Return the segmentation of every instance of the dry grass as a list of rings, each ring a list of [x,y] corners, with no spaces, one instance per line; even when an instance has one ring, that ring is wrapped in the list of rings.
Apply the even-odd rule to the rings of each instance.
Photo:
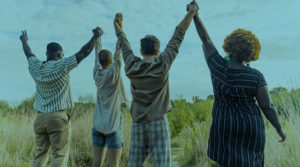
[[[209,129],[211,122],[210,116],[204,119],[207,114],[203,114],[211,110],[211,102],[207,101],[187,104],[184,100],[174,101],[175,106],[174,113],[169,113],[171,128],[184,118],[187,124],[179,134],[172,140],[173,152],[173,165],[175,161],[185,167],[211,167],[216,166],[206,155],[208,139]],[[35,114],[30,114],[35,112],[30,108],[32,101],[28,101],[26,105],[18,108],[12,112],[6,113],[0,110],[0,167],[23,167],[31,166],[34,154],[35,147],[34,143],[33,122],[35,118]],[[283,143],[278,142],[279,137],[273,127],[266,120],[266,134],[265,167],[300,167],[300,94],[295,95],[273,96],[273,100],[284,114],[285,118],[279,118],[287,135],[287,140]],[[70,155],[69,162],[69,166],[74,167],[78,167],[91,166],[92,162],[92,146],[91,133],[93,117],[94,104],[90,103],[82,103],[76,105],[72,112],[72,134]],[[122,167],[127,167],[129,150],[131,119],[129,113],[123,110],[123,121],[124,143],[123,154],[120,163]],[[203,117],[195,118],[201,114],[202,113]],[[188,113],[182,116],[178,113]],[[180,108],[183,108],[183,112]]]

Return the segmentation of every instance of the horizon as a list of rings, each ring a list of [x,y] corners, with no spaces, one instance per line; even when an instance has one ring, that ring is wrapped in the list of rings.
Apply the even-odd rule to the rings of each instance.
[[[4,2],[0,8],[3,13],[0,17],[3,22],[0,26],[0,50],[5,54],[0,63],[0,73],[2,80],[0,84],[0,100],[4,100],[12,104],[16,103],[31,97],[35,92],[35,84],[28,71],[26,58],[23,52],[20,40],[21,30],[26,29],[29,37],[29,44],[34,54],[41,60],[45,60],[46,44],[57,40],[62,46],[66,57],[70,56],[78,51],[89,39],[92,35],[92,29],[97,26],[101,27],[104,31],[102,38],[103,47],[113,52],[116,39],[113,27],[113,20],[115,13],[122,12],[124,17],[123,24],[124,30],[135,54],[140,57],[139,52],[139,40],[147,34],[153,34],[161,40],[161,50],[162,52],[175,29],[186,13],[185,6],[191,1],[174,0],[163,1],[155,0],[148,2],[132,0],[119,2],[115,0],[107,1],[91,1],[77,0],[65,2],[45,0],[41,1],[29,0],[25,2],[16,0]],[[300,21],[298,17],[300,12],[296,7],[300,5],[300,1],[292,0],[288,3],[278,0],[262,2],[258,0],[244,1],[230,0],[226,2],[219,0],[198,0],[199,8],[199,15],[207,29],[220,54],[226,56],[222,48],[224,38],[234,30],[238,28],[243,28],[251,31],[259,38],[262,48],[259,60],[251,63],[251,67],[255,68],[263,73],[269,86],[269,90],[276,87],[284,87],[290,89],[300,87],[300,68],[299,64],[300,60],[300,49],[299,45],[300,39]],[[175,99],[181,96],[189,100],[194,96],[205,98],[209,95],[213,94],[209,71],[204,58],[200,39],[192,22],[186,34],[178,55],[169,72],[169,79],[171,99]],[[94,66],[94,51],[70,73],[71,93],[74,101],[78,100],[79,96],[96,95],[96,88],[92,76],[92,70]],[[130,83],[124,72],[124,62],[122,68],[122,76],[127,96],[131,100]]]

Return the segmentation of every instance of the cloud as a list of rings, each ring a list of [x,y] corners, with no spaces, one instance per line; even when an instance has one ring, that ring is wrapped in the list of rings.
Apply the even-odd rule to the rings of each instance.
[[[160,39],[163,50],[176,26],[185,15],[185,7],[189,0],[153,0],[149,1],[129,0],[124,1],[116,0],[71,0],[67,1],[53,0],[9,0],[2,2],[0,9],[1,13],[0,18],[0,48],[2,55],[0,63],[0,74],[1,80],[0,87],[1,91],[0,98],[11,101],[20,100],[33,95],[35,87],[27,69],[27,63],[18,38],[21,30],[27,29],[32,49],[39,58],[44,60],[47,42],[56,41],[62,44],[66,56],[74,54],[88,41],[92,34],[91,30],[96,26],[101,26],[105,32],[102,38],[103,47],[113,51],[116,40],[112,22],[116,12],[122,12],[124,16],[124,29],[135,53],[139,54],[139,40],[147,34],[154,34]],[[298,29],[300,25],[298,8],[300,1],[292,0],[288,2],[279,0],[268,0],[264,1],[258,0],[245,1],[231,0],[226,1],[218,0],[198,0],[200,8],[199,14],[219,51],[224,55],[222,48],[223,40],[230,32],[239,27],[251,30],[258,36],[262,44],[261,61],[252,64],[270,75],[265,78],[276,81],[286,74],[278,72],[278,76],[268,73],[269,67],[273,66],[272,62],[280,61],[283,57],[288,58],[284,64],[287,70],[295,70],[298,66],[293,69],[288,63],[297,61],[300,52],[299,41],[300,33]],[[170,85],[172,98],[182,94],[187,97],[196,96],[205,97],[212,92],[209,73],[203,57],[201,42],[192,24],[185,37],[180,53],[172,66],[170,73]],[[91,75],[94,59],[93,54],[85,60],[71,74],[71,83],[72,93],[75,99],[80,95],[95,93],[95,87]],[[129,81],[122,71],[126,89],[129,96]],[[260,66],[261,62],[268,66]],[[275,82],[272,86],[276,86]]]

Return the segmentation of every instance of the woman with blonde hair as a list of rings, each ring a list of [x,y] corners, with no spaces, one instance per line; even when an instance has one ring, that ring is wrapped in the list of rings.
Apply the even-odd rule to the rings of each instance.
[[[215,99],[213,108],[212,121],[209,138],[208,149],[208,156],[215,161],[221,166],[226,167],[262,167],[264,163],[265,130],[264,123],[260,110],[276,129],[281,138],[280,142],[284,141],[286,136],[281,127],[274,107],[270,99],[266,82],[262,73],[255,69],[248,66],[249,62],[254,61],[258,59],[261,46],[258,39],[252,32],[241,29],[234,30],[224,41],[223,49],[230,55],[226,58],[221,57],[210,38],[198,15],[195,15],[194,21],[198,34],[202,41],[204,53],[211,75]]]

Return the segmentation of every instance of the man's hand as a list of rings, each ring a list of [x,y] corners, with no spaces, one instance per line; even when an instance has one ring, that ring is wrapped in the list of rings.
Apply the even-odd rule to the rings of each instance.
[[[121,30],[122,32],[122,26],[123,18],[122,13],[117,13],[115,16],[114,23],[115,31],[117,35]]]
[[[96,28],[92,30],[95,36],[100,37],[102,34],[103,36],[103,31],[100,27],[96,27]]]
[[[28,40],[28,38],[26,30],[24,30],[23,32],[22,30],[22,35],[20,36],[20,40],[23,42],[27,42]]]
[[[193,13],[193,15],[197,15],[199,8],[199,7],[196,1],[194,0],[189,4],[187,6],[187,12],[189,13]]]

